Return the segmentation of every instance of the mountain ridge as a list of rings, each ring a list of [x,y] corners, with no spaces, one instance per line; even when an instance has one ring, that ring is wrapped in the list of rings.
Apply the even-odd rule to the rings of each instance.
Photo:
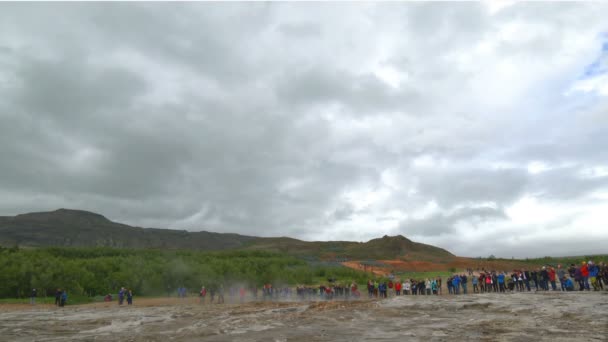
[[[205,231],[194,231],[136,227],[112,221],[100,214],[88,211],[62,208],[54,211],[26,213],[13,216],[0,216],[0,244],[8,247],[17,245],[27,247],[93,247],[207,250],[212,251],[236,249],[275,251],[305,257],[313,257],[324,260],[348,258],[353,259],[411,258],[420,259],[447,258],[455,256],[442,248],[415,242],[401,235],[391,237],[386,235],[366,242],[340,241],[304,241],[289,237],[260,237],[229,233],[221,233]]]

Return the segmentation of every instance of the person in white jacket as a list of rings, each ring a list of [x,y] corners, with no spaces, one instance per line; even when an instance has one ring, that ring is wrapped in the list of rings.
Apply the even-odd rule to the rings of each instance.
[[[410,294],[411,286],[410,280],[407,280],[403,283],[403,287],[402,285],[404,295],[408,295]]]

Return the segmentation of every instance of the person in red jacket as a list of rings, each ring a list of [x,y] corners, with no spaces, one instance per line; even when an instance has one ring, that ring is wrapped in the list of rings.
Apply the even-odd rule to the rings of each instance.
[[[397,281],[395,284],[395,291],[397,296],[400,296],[401,294],[402,285],[401,281]]]
[[[550,284],[551,282],[552,290],[555,291],[557,290],[556,285],[556,272],[554,268],[552,267],[551,266],[548,273]]]
[[[589,272],[588,268],[587,263],[583,261],[582,263],[581,270],[581,274],[583,278],[583,282],[584,284],[585,290],[590,290],[589,283]]]

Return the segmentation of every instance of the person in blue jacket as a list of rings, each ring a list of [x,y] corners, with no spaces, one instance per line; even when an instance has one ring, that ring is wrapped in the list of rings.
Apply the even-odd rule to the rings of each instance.
[[[68,291],[64,290],[61,295],[60,304],[61,307],[65,306],[65,302],[66,304],[68,297],[67,292]]]
[[[119,300],[119,305],[122,305],[124,301],[125,293],[126,291],[124,287],[121,287],[118,294]]]
[[[455,275],[452,281],[454,289],[453,288],[454,294],[459,294],[461,279],[459,275]]]
[[[505,292],[505,276],[504,272],[501,272],[497,277],[498,282],[499,286],[499,291],[501,292]]]
[[[598,291],[599,290],[599,286],[597,280],[597,278],[599,274],[599,269],[597,265],[596,265],[591,261],[588,262],[589,279],[594,290],[594,291]]]
[[[574,291],[574,283],[571,278],[568,278],[564,276],[562,280],[562,283],[564,283],[565,290],[568,291]]]

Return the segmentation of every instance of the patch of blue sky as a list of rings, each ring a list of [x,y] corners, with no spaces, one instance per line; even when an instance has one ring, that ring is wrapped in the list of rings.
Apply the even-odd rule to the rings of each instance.
[[[587,66],[586,66],[582,76],[578,79],[585,79],[593,77],[608,72],[608,40],[602,43],[602,48],[599,54],[593,62]]]

